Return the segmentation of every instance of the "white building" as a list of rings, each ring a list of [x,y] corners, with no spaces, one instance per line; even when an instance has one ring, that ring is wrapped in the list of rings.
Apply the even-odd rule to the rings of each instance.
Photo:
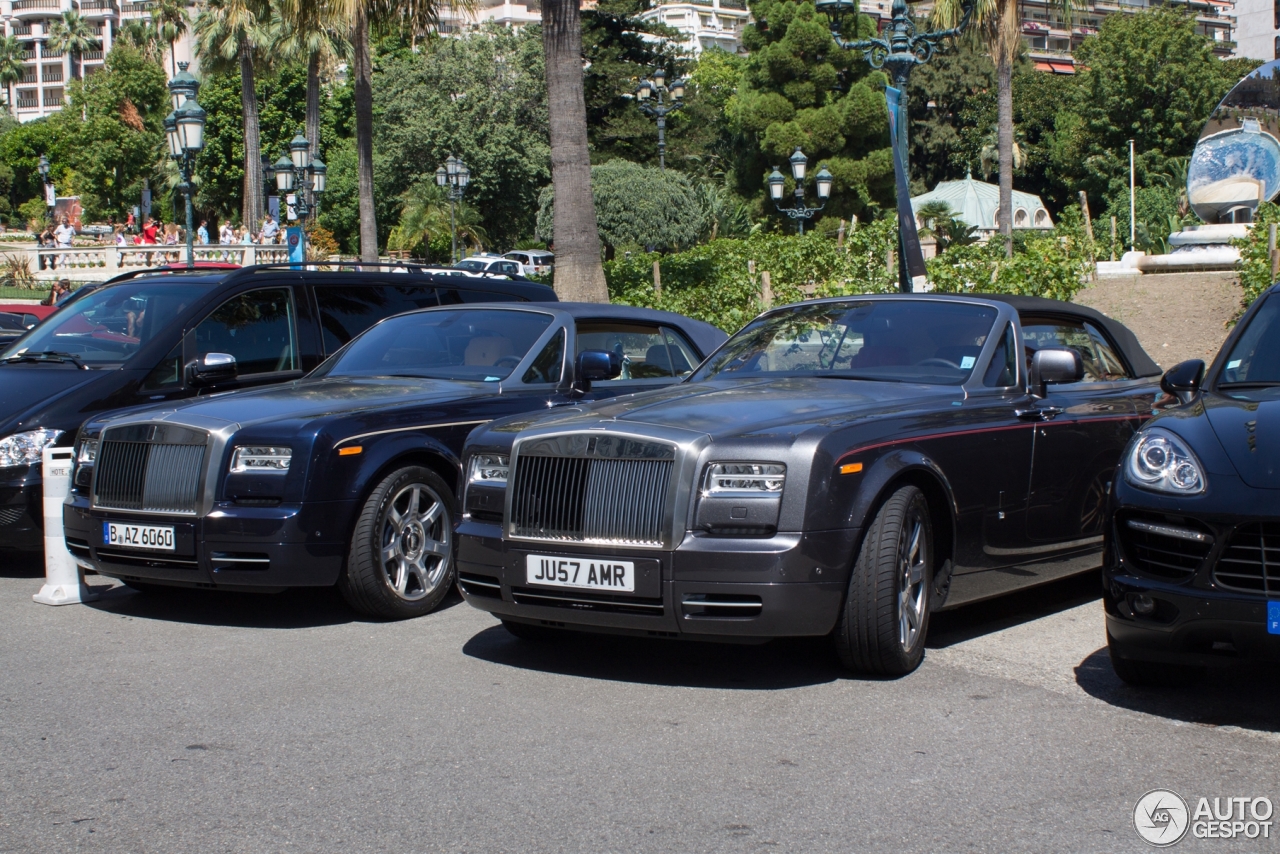
[[[1236,22],[1236,56],[1268,61],[1280,58],[1280,0],[1236,0],[1234,7]]]
[[[437,31],[444,35],[458,35],[491,21],[510,27],[521,27],[528,24],[541,22],[541,6],[539,0],[525,0],[525,2],[511,2],[511,0],[478,0],[474,13],[468,14],[447,6],[442,8]]]
[[[105,56],[122,24],[131,20],[149,20],[151,3],[146,0],[0,0],[0,31],[25,43],[27,62],[22,80],[8,87],[5,97],[10,111],[19,121],[29,121],[58,111],[64,103],[66,82],[72,78],[72,59],[62,52],[49,49],[46,40],[50,27],[64,11],[77,10],[94,31],[99,42],[97,49],[84,52],[80,58],[84,74],[88,75],[102,67]],[[177,61],[191,61],[191,48],[189,34],[176,44]]]
[[[680,44],[687,55],[698,56],[705,50],[715,48],[734,54],[744,52],[741,43],[742,30],[752,20],[745,0],[694,0],[694,2],[672,2],[657,4],[639,16],[641,20],[663,24],[681,32]]]

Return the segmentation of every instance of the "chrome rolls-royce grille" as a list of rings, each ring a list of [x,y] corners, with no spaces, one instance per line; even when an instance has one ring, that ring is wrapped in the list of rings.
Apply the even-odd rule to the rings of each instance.
[[[515,537],[559,542],[604,543],[653,547],[663,545],[670,525],[668,514],[669,489],[674,461],[674,448],[667,444],[614,436],[576,435],[527,440],[518,450],[513,476],[510,533]]]
[[[194,515],[197,510],[208,436],[202,431],[166,424],[142,424],[105,430],[94,467],[93,502],[96,508]]]

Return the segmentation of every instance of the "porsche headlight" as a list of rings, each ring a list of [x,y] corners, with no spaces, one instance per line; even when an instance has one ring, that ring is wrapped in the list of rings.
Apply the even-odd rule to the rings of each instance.
[[[230,473],[286,473],[290,467],[292,453],[291,448],[267,446],[242,446],[234,448],[230,469]]]
[[[1159,428],[1153,428],[1144,432],[1134,444],[1125,465],[1126,478],[1132,485],[1161,492],[1185,495],[1201,494],[1205,488],[1203,468],[1194,454],[1181,439],[1170,432]]]
[[[503,455],[477,454],[471,458],[469,479],[471,483],[505,487],[509,476],[509,456]]]
[[[715,462],[708,466],[704,486],[705,494],[712,495],[730,493],[768,495],[781,493],[785,482],[786,466],[779,463],[763,463]]]
[[[55,444],[65,431],[49,429],[39,429],[15,434],[0,439],[0,467],[13,467],[40,464],[44,447]]]

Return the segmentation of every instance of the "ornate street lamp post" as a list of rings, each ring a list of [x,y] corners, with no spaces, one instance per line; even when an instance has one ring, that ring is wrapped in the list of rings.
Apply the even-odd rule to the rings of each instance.
[[[462,160],[450,154],[444,165],[438,168],[435,173],[436,181],[439,186],[447,188],[447,194],[450,204],[451,242],[451,263],[456,264],[458,260],[457,245],[457,235],[455,209],[456,203],[461,200],[470,178],[470,170]]]
[[[187,63],[179,63],[180,73],[168,84],[176,109],[166,117],[163,124],[169,149],[169,156],[177,162],[181,179],[177,189],[185,198],[187,269],[194,269],[194,244],[193,199],[195,189],[191,179],[196,159],[204,145],[204,131],[207,118],[206,112],[196,101],[199,85],[195,78],[186,71]]]
[[[49,188],[52,184],[50,177],[51,164],[47,156],[42,154],[39,159],[38,170],[43,183],[46,203],[46,219],[51,222],[53,215],[54,207]]]
[[[874,68],[885,68],[895,84],[886,89],[895,172],[899,234],[899,283],[901,291],[910,292],[916,282],[923,284],[927,274],[910,203],[907,134],[907,85],[912,68],[930,60],[941,41],[960,35],[970,22],[976,0],[963,0],[960,19],[955,27],[935,32],[917,33],[905,0],[893,0],[890,25],[883,32],[883,38],[847,41],[841,36],[846,21],[853,23],[859,11],[858,0],[815,0],[816,9],[828,16],[833,39],[840,48],[865,51],[868,62]]]
[[[686,82],[679,78],[672,81],[669,87],[665,85],[666,78],[664,70],[654,69],[651,80],[641,79],[636,90],[637,105],[646,115],[656,118],[658,134],[658,146],[660,169],[665,170],[665,138],[666,116],[682,108]],[[670,95],[670,102],[664,101],[664,95]],[[650,97],[657,99],[651,103]]]
[[[304,220],[319,210],[319,197],[326,191],[327,167],[319,157],[310,157],[310,142],[300,130],[290,143],[288,155],[283,155],[274,165],[273,171],[278,189],[282,196],[294,191],[295,195],[294,210],[299,220]]]
[[[794,195],[795,201],[791,207],[785,209],[780,203],[784,195],[785,178],[775,165],[767,180],[770,196],[778,211],[786,215],[796,222],[799,234],[803,236],[805,220],[810,219],[824,208],[832,187],[833,177],[824,166],[814,177],[819,203],[817,207],[807,207],[804,197],[804,187],[808,159],[798,146],[789,159],[790,166],[795,183]]]

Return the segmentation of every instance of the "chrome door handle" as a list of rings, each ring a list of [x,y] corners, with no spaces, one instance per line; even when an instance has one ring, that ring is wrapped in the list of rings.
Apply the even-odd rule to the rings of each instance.
[[[1020,420],[1035,421],[1048,421],[1053,419],[1065,411],[1062,407],[1049,406],[1047,407],[1015,410],[1015,414]]]

